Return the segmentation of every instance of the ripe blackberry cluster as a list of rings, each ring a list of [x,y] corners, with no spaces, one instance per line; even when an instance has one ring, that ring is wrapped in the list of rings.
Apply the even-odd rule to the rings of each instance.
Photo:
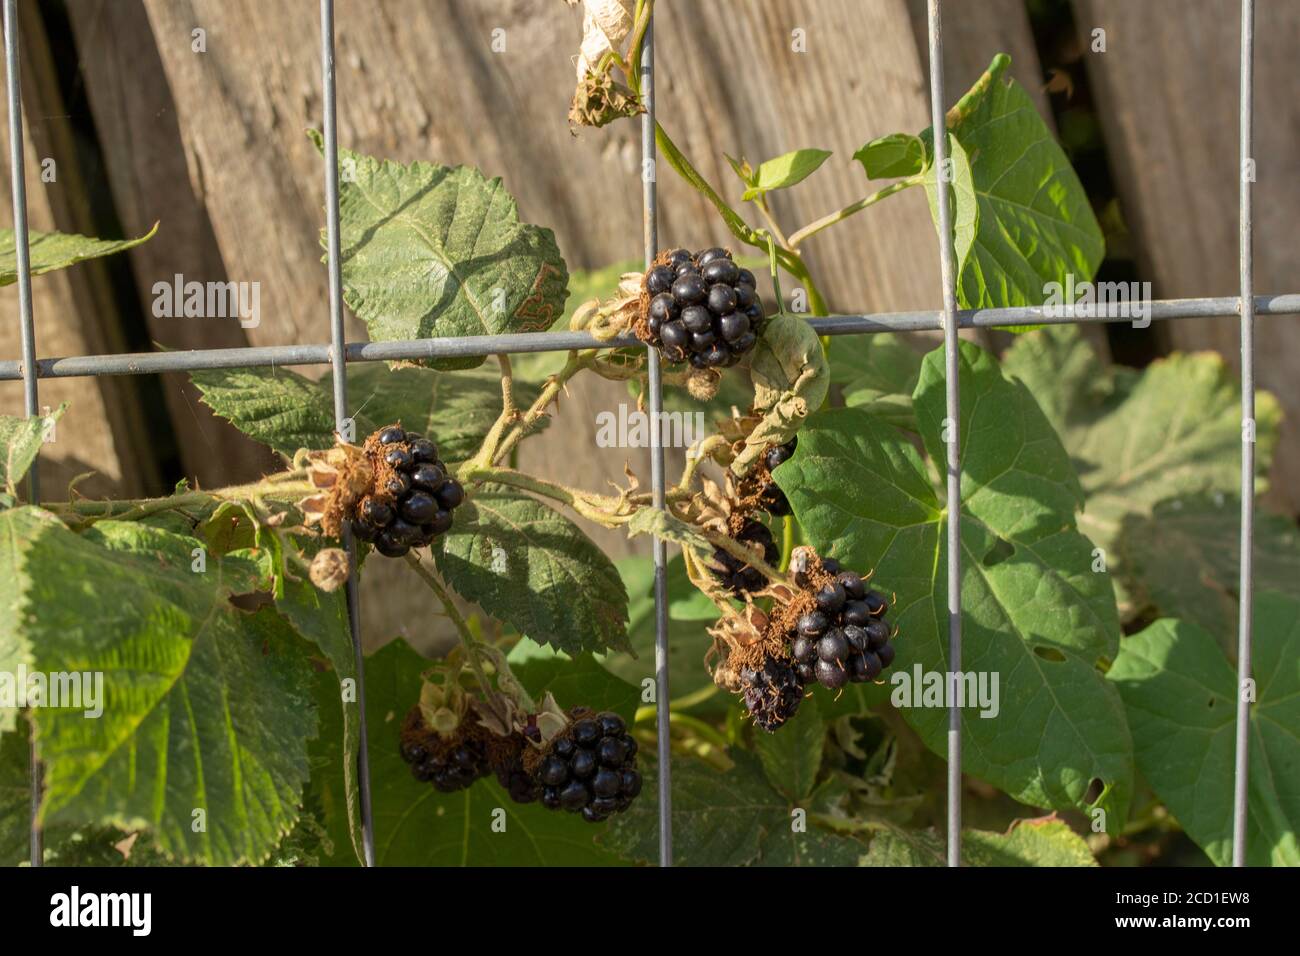
[[[797,435],[786,444],[770,446],[764,454],[764,463],[770,477],[762,491],[759,503],[761,507],[773,516],[782,517],[790,515],[792,510],[786,495],[770,476],[774,469],[792,457],[797,446]]]
[[[764,313],[756,292],[756,281],[752,271],[737,266],[727,249],[712,248],[695,255],[684,249],[676,249],[662,255],[659,262],[646,272],[644,283],[649,299],[646,318],[647,341],[658,349],[666,361],[676,363],[687,361],[697,369],[731,366],[754,347],[764,320]]]
[[[451,738],[444,738],[426,725],[417,704],[407,715],[402,728],[399,747],[399,752],[403,760],[410,765],[412,774],[418,781],[431,783],[438,792],[449,793],[465,789],[491,771],[487,755],[481,741],[465,733],[463,727]]]
[[[389,425],[373,435],[380,459],[386,467],[377,475],[375,488],[357,503],[351,526],[358,539],[372,543],[379,553],[389,557],[401,557],[411,548],[427,546],[452,526],[452,511],[463,502],[465,495],[462,485],[449,475],[434,443],[421,435],[405,431],[398,425]]]
[[[715,548],[712,559],[721,568],[713,570],[714,576],[738,598],[745,592],[762,591],[768,582],[762,572],[721,548]],[[771,531],[758,520],[747,519],[735,540],[747,544],[758,544],[762,549],[763,561],[770,565],[775,565],[779,559],[780,553]]]
[[[745,668],[740,674],[742,697],[747,710],[757,726],[772,733],[795,715],[804,694],[804,682],[791,664],[784,660],[768,657],[759,669]]]
[[[541,803],[549,809],[560,809],[581,814],[584,820],[595,823],[604,821],[613,814],[626,810],[641,790],[642,779],[636,768],[637,745],[620,716],[609,712],[595,714],[584,708],[576,708],[569,714],[576,718],[563,733],[551,741],[549,750],[536,767],[534,775],[541,787]]]
[[[799,617],[791,646],[796,675],[806,684],[816,681],[833,690],[841,688],[847,683],[872,681],[893,662],[895,650],[891,643],[892,629],[883,617],[888,609],[887,599],[879,592],[869,589],[859,575],[844,570],[832,559],[822,559],[822,569],[836,577],[815,592],[816,608]]]

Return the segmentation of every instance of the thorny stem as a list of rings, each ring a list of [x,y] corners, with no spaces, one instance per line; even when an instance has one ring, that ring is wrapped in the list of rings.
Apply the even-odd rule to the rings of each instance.
[[[469,664],[488,704],[504,726],[508,725],[507,717],[498,707],[497,693],[482,666],[479,656],[479,643],[470,630],[467,623],[456,607],[453,600],[448,592],[415,553],[408,551],[404,558],[433,592],[443,606],[445,616],[451,621],[455,628]]]
[[[520,413],[513,407],[513,398],[508,409],[504,408],[501,416],[485,440],[482,449],[472,462],[477,466],[492,466],[510,454],[523,438],[534,432],[545,415],[550,404],[556,400],[568,381],[577,373],[591,364],[598,350],[571,351],[563,368],[549,378],[538,397],[526,412]],[[508,387],[503,382],[503,389]]]

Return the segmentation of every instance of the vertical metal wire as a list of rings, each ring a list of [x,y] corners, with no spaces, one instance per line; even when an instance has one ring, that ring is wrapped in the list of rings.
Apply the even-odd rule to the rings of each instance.
[[[655,674],[657,733],[659,838],[660,866],[672,867],[670,704],[667,633],[668,627],[668,608],[665,543],[656,537],[653,542],[655,617]],[[640,82],[645,112],[642,117],[642,161],[644,252],[647,269],[657,253],[657,213],[655,119],[653,80],[653,13],[644,37],[640,74]],[[665,464],[661,430],[662,386],[659,356],[655,348],[647,346],[649,406],[651,422],[651,466],[652,498],[655,508],[665,508]]]
[[[344,318],[342,307],[338,157],[336,114],[334,19],[334,0],[321,0],[321,55],[322,59],[327,220],[329,288],[331,317],[331,358],[336,429],[342,434],[348,417]],[[356,548],[350,527],[345,522],[342,540],[349,559],[349,574],[346,586],[346,595],[350,634],[354,653],[359,731],[358,774],[364,862],[366,866],[374,866],[374,838],[368,755],[364,661],[360,629],[358,577],[356,571]]]
[[[1252,242],[1252,172],[1247,169],[1253,161],[1253,62],[1254,0],[1241,0],[1240,84],[1239,235],[1240,321],[1242,420],[1239,612],[1237,702],[1233,816],[1233,866],[1246,866],[1250,719],[1250,702],[1243,690],[1252,673],[1254,477],[1255,471],[1254,316]]]
[[[19,64],[19,23],[16,10],[16,0],[4,0],[3,17],[10,145],[12,199],[21,326],[21,343],[25,412],[29,418],[38,415],[37,370],[32,302],[25,174],[25,160]],[[43,768],[38,756],[33,724],[29,749],[30,793],[29,845],[30,865],[43,866],[43,835],[38,819],[42,788]],[[28,501],[34,504],[39,501],[38,462],[33,461],[27,477]]]
[[[956,311],[954,254],[947,183],[942,175],[946,165],[946,134],[940,0],[928,0],[928,29],[931,111],[937,183],[936,188],[940,239],[946,386],[947,582],[949,631],[948,666],[949,716],[947,782],[947,862],[950,867],[960,866],[961,840],[961,714],[954,688],[961,665],[960,539],[960,438],[959,359]]]

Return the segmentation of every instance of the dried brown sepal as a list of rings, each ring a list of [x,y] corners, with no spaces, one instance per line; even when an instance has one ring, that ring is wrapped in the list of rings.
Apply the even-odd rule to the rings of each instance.
[[[573,723],[582,718],[594,716],[596,711],[584,706],[575,706],[565,711],[560,709],[551,696],[547,694],[541,711],[537,716],[537,727],[541,735],[540,741],[527,738],[528,745],[522,753],[522,766],[526,773],[533,776],[544,758],[551,750],[555,741],[568,736]]]
[[[580,127],[600,128],[618,119],[635,116],[646,111],[633,90],[617,81],[608,72],[598,73],[588,72],[579,80],[569,111],[569,124],[573,133]]]
[[[834,581],[835,576],[825,569],[820,558],[814,549],[808,546],[801,546],[794,549],[791,556],[790,570],[798,589],[780,585],[771,589],[775,597],[764,637],[771,642],[779,642],[783,647],[796,631],[798,619],[816,608],[815,594],[823,587]]]
[[[339,441],[329,449],[309,452],[306,457],[309,482],[319,491],[299,502],[307,526],[319,525],[324,533],[332,537],[339,537],[343,520],[351,516],[358,501],[369,491],[375,480],[375,472],[367,448],[374,439],[374,435],[361,447]]]
[[[750,605],[734,615],[725,615],[707,631],[714,638],[709,657],[716,657],[717,662],[710,671],[716,685],[734,693],[741,690],[741,671],[761,668],[763,661],[770,657],[788,659],[784,640],[775,640],[769,635],[769,617],[758,607]]]

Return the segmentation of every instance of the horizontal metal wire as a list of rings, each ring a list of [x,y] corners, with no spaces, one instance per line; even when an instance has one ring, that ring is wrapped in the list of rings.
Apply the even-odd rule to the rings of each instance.
[[[321,365],[331,364],[331,345],[323,344],[248,347],[37,359],[38,378],[62,378],[107,375],[136,375],[216,369]],[[569,331],[438,338],[347,344],[347,362],[413,360],[479,357],[495,354],[543,353],[597,347],[640,346],[631,335],[601,342],[588,333]],[[1073,308],[1037,306],[957,311],[958,325],[962,328],[1135,321],[1131,315],[1077,314]],[[941,311],[904,312],[810,318],[810,324],[821,336],[940,330]],[[1238,297],[1159,300],[1146,303],[1150,319],[1160,321],[1238,315]],[[1256,316],[1300,315],[1300,293],[1254,297]],[[23,363],[0,360],[0,382],[23,379]]]

